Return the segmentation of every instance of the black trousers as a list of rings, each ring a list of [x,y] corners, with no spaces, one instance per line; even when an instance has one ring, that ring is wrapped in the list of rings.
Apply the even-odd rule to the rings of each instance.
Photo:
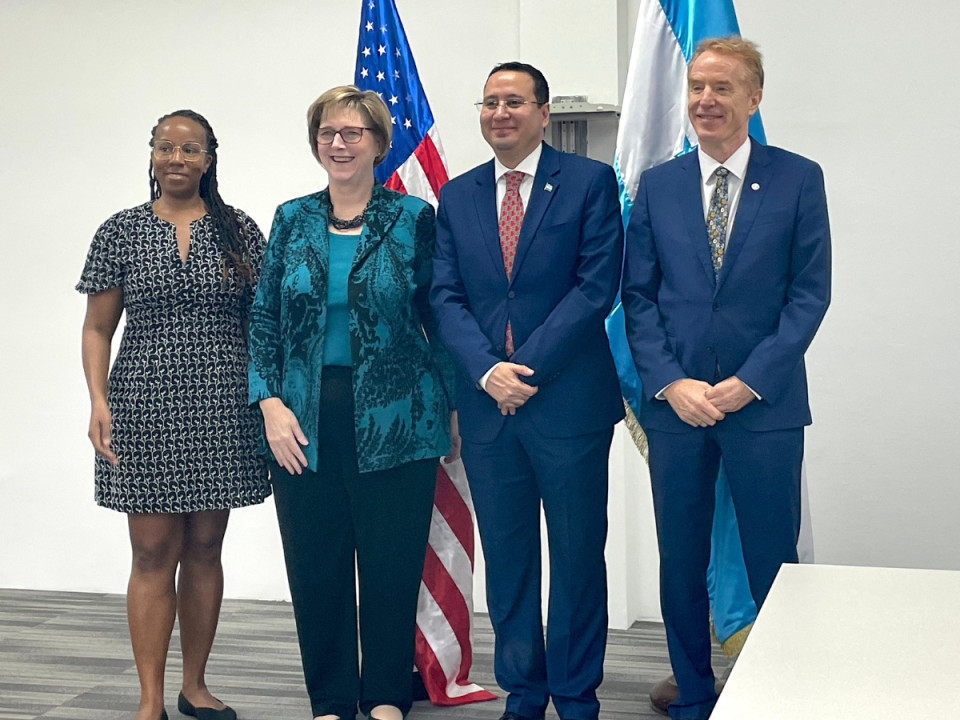
[[[411,671],[414,659],[416,607],[432,511],[438,458],[416,461],[383,471],[358,474],[351,370],[344,367],[326,366],[321,381],[318,473],[305,469],[302,475],[291,475],[275,464],[272,469],[273,486],[306,683],[314,716],[334,714],[345,720],[353,720],[357,707],[365,714],[379,704],[397,705],[405,715],[411,707]],[[363,664],[358,673],[357,608],[355,562],[359,575],[359,635]]]

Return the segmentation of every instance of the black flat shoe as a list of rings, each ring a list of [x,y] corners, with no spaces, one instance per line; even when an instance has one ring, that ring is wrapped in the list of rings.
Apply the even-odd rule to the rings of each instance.
[[[195,717],[199,720],[237,720],[236,712],[227,705],[221,710],[203,707],[199,708],[193,706],[181,692],[178,698],[178,709],[181,714]],[[167,720],[166,717],[161,717],[161,720]]]
[[[169,720],[169,717],[165,709],[163,709],[158,719],[159,720]]]

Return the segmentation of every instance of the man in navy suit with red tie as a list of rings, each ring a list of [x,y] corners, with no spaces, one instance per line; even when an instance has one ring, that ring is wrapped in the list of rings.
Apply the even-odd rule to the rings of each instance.
[[[628,227],[622,293],[629,345],[645,391],[639,420],[646,430],[661,564],[661,605],[679,697],[668,709],[672,718],[707,718],[716,700],[710,653],[707,583],[716,479],[722,458],[734,503],[751,593],[760,607],[782,562],[797,562],[804,427],[811,423],[804,357],[830,302],[830,236],[822,171],[816,163],[786,151],[756,143],[748,137],[748,122],[762,98],[763,72],[760,55],[752,43],[733,37],[703,40],[688,66],[688,115],[700,141],[698,149],[642,174]]]
[[[595,691],[601,680],[607,625],[607,600],[605,560],[608,457],[614,424],[624,416],[618,381],[603,323],[618,291],[622,262],[623,234],[615,175],[608,165],[556,151],[542,142],[549,119],[549,90],[543,75],[529,64],[504,63],[490,72],[479,107],[481,131],[496,158],[447,183],[440,193],[432,300],[442,339],[462,369],[458,400],[462,456],[470,483],[487,569],[487,604],[496,636],[495,671],[498,684],[509,693],[503,720],[540,720],[551,698],[561,720],[596,720],[600,710]],[[546,640],[541,613],[540,503],[546,519],[550,560],[550,593]]]

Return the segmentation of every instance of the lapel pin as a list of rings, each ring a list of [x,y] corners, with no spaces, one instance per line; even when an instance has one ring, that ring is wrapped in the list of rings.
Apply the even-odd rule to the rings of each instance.
[[[552,184],[548,183],[546,183],[544,187],[544,190],[548,192],[552,192],[553,188]]]
[[[751,189],[755,191],[759,190],[761,188],[760,187],[759,183],[754,182],[751,186]]]

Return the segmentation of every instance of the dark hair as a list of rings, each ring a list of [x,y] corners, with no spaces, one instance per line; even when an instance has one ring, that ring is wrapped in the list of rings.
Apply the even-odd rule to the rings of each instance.
[[[237,213],[233,207],[225,204],[219,193],[216,171],[217,167],[217,140],[209,123],[204,117],[194,111],[185,109],[173,112],[159,118],[151,133],[150,146],[153,147],[155,135],[161,124],[174,117],[181,117],[194,121],[202,127],[205,133],[207,142],[207,152],[211,159],[210,166],[201,178],[199,188],[199,195],[204,201],[213,222],[215,243],[224,255],[225,263],[223,270],[226,275],[227,266],[232,266],[238,273],[241,284],[253,284],[254,276],[250,261],[249,247],[247,230],[238,220]],[[161,196],[162,191],[153,171],[152,160],[148,170],[152,202]]]
[[[549,87],[546,79],[542,73],[535,67],[526,63],[515,61],[510,61],[496,65],[488,75],[488,80],[494,73],[509,71],[522,72],[529,75],[533,79],[534,85],[534,94],[537,104],[541,106],[549,102],[550,97],[549,92]]]

